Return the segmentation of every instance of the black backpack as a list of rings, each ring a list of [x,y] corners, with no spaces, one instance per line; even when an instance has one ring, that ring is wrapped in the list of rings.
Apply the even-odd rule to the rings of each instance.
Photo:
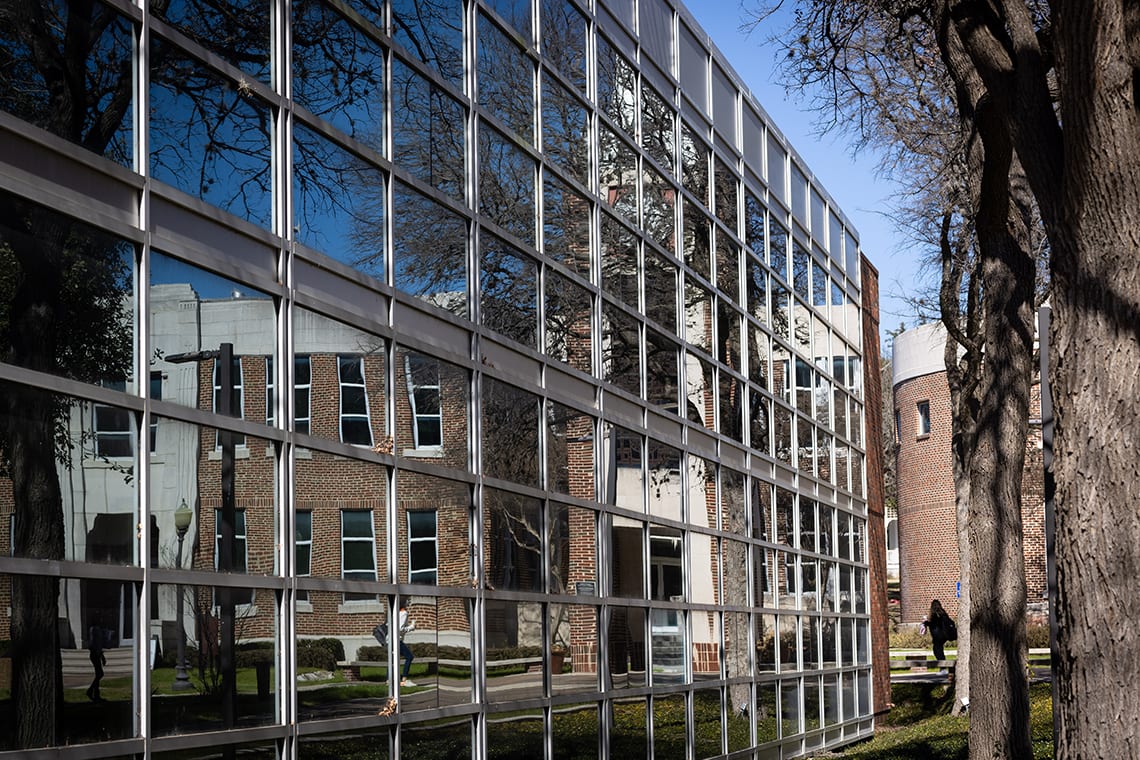
[[[944,627],[947,641],[956,641],[958,637],[958,632],[955,623],[949,616],[945,616]]]
[[[381,646],[386,646],[387,642],[388,628],[386,624],[378,624],[372,631],[374,638],[378,641]]]

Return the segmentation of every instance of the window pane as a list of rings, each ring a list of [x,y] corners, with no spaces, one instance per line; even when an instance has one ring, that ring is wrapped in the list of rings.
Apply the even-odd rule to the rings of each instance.
[[[418,179],[432,186],[458,201],[465,199],[465,135],[466,111],[460,103],[397,58],[393,64],[392,118],[393,160],[396,165],[410,172]]]
[[[481,238],[480,280],[480,304],[483,324],[501,334],[532,348],[537,346],[538,308],[537,300],[538,266],[536,261],[498,238],[486,233]]]
[[[541,22],[542,42],[544,58],[548,61],[579,90],[584,92],[586,87],[586,38],[588,23],[570,0],[541,0]]]
[[[520,148],[486,125],[481,125],[479,150],[480,160],[479,183],[479,211],[506,231],[517,236],[522,241],[531,245],[535,245],[535,162]]]
[[[588,111],[580,101],[550,76],[543,81],[542,93],[543,101],[542,107],[543,131],[542,148],[549,158],[574,178],[584,184],[588,182]]]
[[[478,15],[478,47],[477,51],[478,99],[481,105],[500,119],[503,124],[517,136],[528,142],[533,142],[534,84],[534,66],[529,57],[508,37],[504,34],[483,14]]]
[[[212,73],[205,66],[181,55],[176,48],[152,36],[150,56],[152,68],[150,84],[150,169],[153,177],[261,227],[270,228],[272,220],[270,177],[270,130],[265,127],[272,120],[270,109],[252,92],[243,92],[231,82]],[[184,117],[193,112],[199,117],[189,120]]]
[[[384,82],[384,50],[326,4],[313,0],[294,0],[293,5],[293,98],[300,104],[344,133],[383,154]],[[205,3],[184,3],[177,5],[204,7]]]
[[[527,485],[539,486],[539,401],[534,394],[490,378],[485,378],[483,389],[483,471],[486,476],[500,478]]]
[[[461,316],[467,315],[467,223],[462,217],[404,184],[397,181],[394,193],[393,208],[395,234],[394,255],[395,287]]]
[[[370,512],[360,511],[346,511],[342,513],[342,529],[346,537],[361,537],[372,538],[372,516]]]
[[[438,71],[444,78],[457,85],[462,85],[463,63],[462,38],[463,22],[463,0],[391,0],[392,36],[410,54]]]
[[[413,538],[422,538],[427,537],[434,538],[436,535],[436,513],[433,511],[418,511],[416,512],[408,512],[408,517],[409,535]]]
[[[131,73],[135,27],[128,19],[100,3],[80,7],[62,3],[36,5],[40,29],[35,33],[20,29],[22,20],[13,15],[5,19],[4,40],[5,66],[0,75],[0,109],[128,168],[133,164],[133,142],[134,85]],[[56,62],[67,60],[70,65],[45,65],[43,55]],[[84,40],[80,48],[73,47],[76,39]],[[164,76],[177,75],[172,70]]]

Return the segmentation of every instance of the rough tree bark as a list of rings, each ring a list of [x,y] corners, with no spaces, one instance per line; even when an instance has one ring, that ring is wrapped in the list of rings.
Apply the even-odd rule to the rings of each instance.
[[[955,25],[990,95],[1007,101],[1004,126],[1022,159],[1052,245],[1054,309],[1051,355],[1056,420],[1054,454],[1059,636],[1057,658],[1060,727],[1056,753],[1059,758],[1134,757],[1140,753],[1137,731],[1140,628],[1128,619],[1140,564],[1140,516],[1133,501],[1140,462],[1136,455],[1137,400],[1140,392],[1140,198],[1140,3],[1130,0],[1053,1],[1044,31],[1025,2],[1007,0],[984,6],[963,1],[950,3]],[[1049,72],[1055,56],[1055,86]]]
[[[1059,207],[1049,229],[1054,248],[1053,395],[1057,417],[1055,451],[1059,645],[1060,736],[1056,739],[1059,758],[1140,757],[1137,717],[1140,713],[1140,628],[1131,619],[1140,567],[1140,512],[1135,501],[1140,464],[1137,448],[1140,351],[1140,4],[1135,0],[1097,1],[1086,3],[1056,2],[1054,15],[1064,141],[1062,183],[1048,187],[1043,176],[1034,186],[1038,195],[1053,190]]]

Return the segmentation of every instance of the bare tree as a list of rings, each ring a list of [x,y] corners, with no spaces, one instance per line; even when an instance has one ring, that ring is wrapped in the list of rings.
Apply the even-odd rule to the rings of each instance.
[[[938,7],[885,2],[801,3],[789,42],[789,69],[797,83],[821,87],[820,109],[833,124],[851,125],[858,145],[882,149],[884,170],[909,176],[911,228],[931,230],[921,219],[928,214],[941,221],[936,239],[943,275],[939,301],[948,336],[946,362],[954,412],[953,450],[961,573],[966,588],[959,612],[963,618],[956,710],[969,701],[971,681],[984,685],[975,691],[974,705],[985,715],[972,721],[972,744],[1003,747],[1010,756],[1023,756],[1028,747],[1028,689],[1024,674],[1024,580],[1021,544],[1020,492],[1032,367],[1034,289],[1022,287],[1025,270],[1035,270],[1030,234],[1033,206],[1023,183],[1016,183],[1016,161],[1008,141],[991,131],[986,108],[969,78],[953,69],[956,52],[938,32]],[[969,572],[972,566],[988,568],[980,580]],[[981,647],[981,657],[970,668],[971,652]],[[980,640],[970,634],[983,627]]]

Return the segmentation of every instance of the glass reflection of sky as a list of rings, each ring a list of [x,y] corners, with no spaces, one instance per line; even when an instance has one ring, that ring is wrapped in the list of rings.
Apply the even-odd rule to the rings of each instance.
[[[240,296],[245,299],[260,298],[268,298],[267,294],[240,283],[202,269],[156,251],[152,253],[150,261],[150,281],[151,285],[188,283],[202,299],[220,299]]]

